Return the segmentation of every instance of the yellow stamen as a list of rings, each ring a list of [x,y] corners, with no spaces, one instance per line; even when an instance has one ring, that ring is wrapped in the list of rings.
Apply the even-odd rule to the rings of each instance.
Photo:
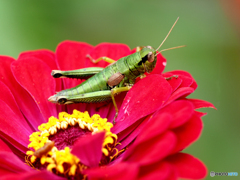
[[[78,166],[75,165],[71,166],[69,173],[70,177],[71,176],[75,175],[77,167]]]
[[[29,142],[28,148],[30,148],[30,150],[26,152],[30,159],[25,162],[32,167],[36,161],[41,163],[42,165],[46,166],[46,169],[52,172],[59,174],[70,176],[74,176],[76,173],[81,174],[82,171],[88,167],[83,165],[80,159],[71,153],[71,149],[69,147],[65,147],[63,150],[59,150],[56,146],[51,147],[49,151],[47,148],[47,152],[36,157],[34,153],[41,148],[45,147],[47,143],[52,141],[48,137],[53,136],[58,133],[59,130],[65,130],[73,126],[79,126],[79,128],[84,129],[89,131],[93,134],[100,132],[105,132],[105,136],[104,141],[102,147],[102,152],[105,157],[109,157],[111,159],[114,157],[118,156],[118,152],[115,147],[117,144],[117,135],[112,133],[110,130],[113,126],[113,123],[107,122],[107,118],[101,118],[97,113],[90,117],[88,111],[82,112],[74,110],[72,115],[65,112],[60,112],[57,118],[51,116],[48,122],[42,124],[38,127],[39,131],[32,133],[29,137],[30,144]]]
[[[105,148],[103,148],[102,151],[105,156],[108,156],[109,155],[109,151]]]

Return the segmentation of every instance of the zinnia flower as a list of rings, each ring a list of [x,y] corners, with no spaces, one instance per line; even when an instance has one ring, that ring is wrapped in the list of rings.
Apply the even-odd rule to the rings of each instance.
[[[189,73],[182,71],[173,71],[161,74],[167,62],[159,53],[157,64],[154,70],[146,77],[138,81],[127,94],[123,93],[116,97],[117,104],[120,109],[115,126],[111,123],[115,114],[115,110],[112,103],[92,104],[77,104],[62,106],[50,103],[46,100],[57,91],[78,85],[82,81],[71,79],[52,79],[51,74],[52,69],[69,70],[95,66],[85,55],[89,55],[95,59],[104,56],[117,60],[134,52],[127,45],[103,43],[94,47],[85,43],[64,41],[57,48],[56,53],[45,50],[41,50],[21,53],[17,60],[4,56],[0,57],[1,96],[0,101],[0,138],[0,179],[135,179],[176,179],[181,178],[200,179],[205,177],[207,171],[205,165],[199,160],[188,154],[180,152],[196,140],[200,135],[202,128],[201,118],[204,114],[195,110],[202,107],[214,107],[211,103],[201,100],[185,98],[197,88],[197,84]],[[105,67],[109,64],[101,61],[96,66]]]

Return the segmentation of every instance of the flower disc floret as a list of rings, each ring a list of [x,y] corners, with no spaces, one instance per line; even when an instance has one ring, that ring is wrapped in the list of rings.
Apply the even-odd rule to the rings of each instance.
[[[73,114],[69,114],[65,112],[59,112],[58,118],[51,116],[46,124],[45,122],[38,127],[39,131],[32,133],[29,137],[30,144],[27,147],[31,149],[26,153],[27,155],[26,160],[27,164],[34,168],[40,169],[44,167],[48,170],[58,175],[70,177],[76,174],[82,174],[82,171],[88,167],[82,163],[80,159],[76,156],[71,153],[71,147],[66,146],[63,148],[57,145],[59,138],[54,138],[57,134],[61,132],[70,130],[72,128],[79,131],[83,131],[80,135],[88,134],[92,134],[92,135],[96,133],[105,132],[105,137],[102,146],[102,153],[104,158],[110,160],[118,154],[115,147],[117,144],[117,135],[112,133],[110,130],[113,126],[112,123],[108,122],[106,118],[102,118],[97,113],[90,117],[88,111],[82,112],[73,109]],[[98,162],[102,165],[104,163]],[[62,137],[63,139],[66,137]]]

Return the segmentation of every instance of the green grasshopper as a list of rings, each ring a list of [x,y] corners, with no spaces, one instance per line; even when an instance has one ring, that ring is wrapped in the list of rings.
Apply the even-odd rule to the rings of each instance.
[[[84,103],[91,103],[104,102],[112,99],[116,112],[113,122],[115,124],[115,119],[118,114],[118,108],[116,104],[114,96],[120,93],[125,91],[129,91],[134,84],[137,77],[143,78],[145,76],[144,73],[150,73],[154,68],[156,64],[157,60],[157,56],[160,52],[171,49],[179,48],[184,46],[176,47],[162,50],[157,52],[160,48],[169,35],[179,18],[178,17],[163,41],[155,51],[151,46],[141,47],[137,47],[137,52],[119,59],[116,61],[111,59],[107,57],[101,57],[95,60],[93,60],[88,54],[87,56],[92,62],[96,63],[102,60],[112,63],[105,68],[95,67],[86,68],[77,70],[67,71],[53,70],[51,74],[54,78],[73,78],[88,79],[77,86],[69,89],[63,90],[52,96],[47,99],[51,102],[61,104]]]

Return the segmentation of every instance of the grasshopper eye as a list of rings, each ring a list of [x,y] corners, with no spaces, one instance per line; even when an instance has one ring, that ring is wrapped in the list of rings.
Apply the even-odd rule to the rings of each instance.
[[[155,57],[153,53],[151,52],[149,52],[147,56],[148,63],[149,61],[150,63],[153,62]]]

